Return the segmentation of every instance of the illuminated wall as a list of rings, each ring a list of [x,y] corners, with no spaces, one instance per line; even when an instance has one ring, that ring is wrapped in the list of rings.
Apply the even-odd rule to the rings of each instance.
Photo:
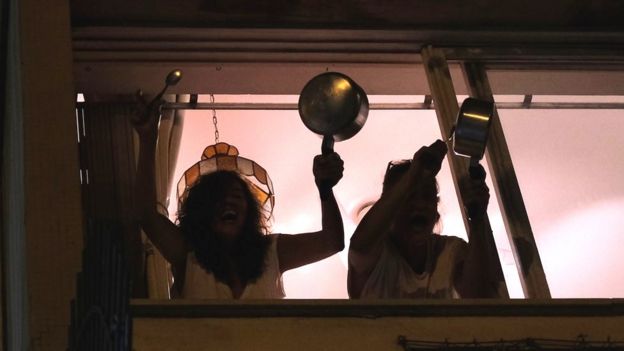
[[[624,139],[618,136],[622,112],[617,110],[500,110],[501,118],[542,260],[553,297],[624,297],[624,273],[619,269],[623,260],[617,250],[623,246],[624,185],[620,176],[624,171],[624,162],[618,152],[624,148]],[[236,145],[242,156],[257,161],[270,172],[276,192],[276,203],[272,228],[274,233],[300,233],[320,229],[320,206],[311,171],[313,157],[320,152],[321,139],[306,129],[296,111],[242,111],[225,110],[217,112],[220,140]],[[387,160],[408,158],[421,146],[439,138],[439,130],[433,110],[373,110],[361,132],[351,139],[336,144],[335,149],[345,161],[345,176],[335,189],[345,223],[346,244],[358,220],[357,210],[363,204],[378,197]],[[346,271],[347,248],[341,253],[320,262],[287,272],[284,277],[287,296],[291,298],[346,298]],[[211,110],[187,111],[175,182],[189,165],[197,161],[205,146],[215,142]],[[493,190],[489,214],[511,297],[523,297],[495,195]],[[448,167],[446,162],[439,176],[441,194],[442,234],[466,237]],[[296,102],[296,97],[217,96],[216,101]],[[371,97],[372,101],[414,101],[420,97]],[[175,214],[175,207],[172,203],[170,213]]]

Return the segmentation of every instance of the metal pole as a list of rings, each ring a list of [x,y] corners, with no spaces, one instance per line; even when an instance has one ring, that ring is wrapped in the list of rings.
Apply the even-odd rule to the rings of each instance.
[[[227,103],[174,103],[170,102],[163,105],[164,109],[208,110],[216,109],[217,110],[298,110],[297,103],[241,103],[237,102]],[[565,102],[502,102],[496,104],[497,109],[600,109],[624,109],[624,103],[599,103]],[[430,110],[435,108],[435,103],[418,102],[412,103],[372,103],[369,107],[370,110]]]

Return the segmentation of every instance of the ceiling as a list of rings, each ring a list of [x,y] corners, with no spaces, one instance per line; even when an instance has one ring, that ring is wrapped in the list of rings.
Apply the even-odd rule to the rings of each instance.
[[[551,0],[547,1],[525,0],[417,0],[344,0],[340,1],[320,0],[283,0],[261,1],[233,0],[140,0],[136,1],[110,0],[81,1],[73,0],[71,4],[72,20],[75,26],[112,25],[135,26],[246,27],[283,28],[358,28],[391,29],[478,29],[596,30],[621,31],[623,27],[621,19],[624,12],[624,3],[617,0]]]

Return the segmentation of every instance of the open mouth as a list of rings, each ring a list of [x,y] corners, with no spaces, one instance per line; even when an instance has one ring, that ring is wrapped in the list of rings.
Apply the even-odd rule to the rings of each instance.
[[[232,210],[225,210],[221,215],[221,220],[226,221],[234,221],[237,219],[238,215],[238,214],[236,211]]]

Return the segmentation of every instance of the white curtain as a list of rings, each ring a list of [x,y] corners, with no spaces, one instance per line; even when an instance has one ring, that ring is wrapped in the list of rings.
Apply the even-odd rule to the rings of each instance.
[[[167,209],[170,201],[169,196],[172,184],[174,183],[173,177],[177,159],[183,125],[184,110],[179,110],[165,109],[162,115],[159,127],[158,141],[156,151],[156,186],[158,206],[158,211],[165,216],[169,215]],[[151,299],[168,299],[170,296],[170,287],[172,283],[172,278],[169,264],[153,246],[149,240],[143,234],[146,252],[146,260],[148,291],[148,297]],[[165,100],[171,102],[189,102],[190,95],[165,95]]]

